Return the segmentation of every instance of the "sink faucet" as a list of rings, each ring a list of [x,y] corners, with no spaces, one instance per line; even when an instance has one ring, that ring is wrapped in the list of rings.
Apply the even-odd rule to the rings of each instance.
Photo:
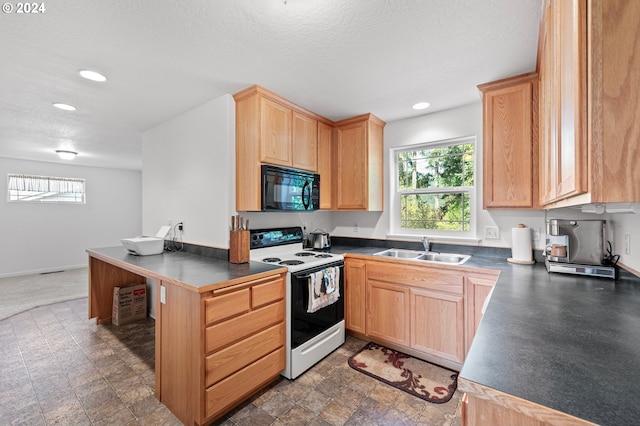
[[[425,251],[430,252],[431,243],[430,243],[428,238],[427,236],[423,236],[422,241],[423,246],[424,246]]]

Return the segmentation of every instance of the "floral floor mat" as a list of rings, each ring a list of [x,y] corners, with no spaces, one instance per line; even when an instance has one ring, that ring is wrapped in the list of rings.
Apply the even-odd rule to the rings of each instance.
[[[403,353],[373,343],[369,343],[361,350],[348,359],[349,366],[361,372],[424,400],[434,403],[445,403],[449,401],[456,390],[458,373],[425,361],[420,360]]]

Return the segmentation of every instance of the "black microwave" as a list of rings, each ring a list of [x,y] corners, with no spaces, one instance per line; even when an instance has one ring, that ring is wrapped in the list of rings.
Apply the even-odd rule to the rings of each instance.
[[[311,172],[293,169],[284,168],[267,165],[262,165],[261,169],[262,173],[262,211],[313,211],[319,209],[320,180],[320,176]]]

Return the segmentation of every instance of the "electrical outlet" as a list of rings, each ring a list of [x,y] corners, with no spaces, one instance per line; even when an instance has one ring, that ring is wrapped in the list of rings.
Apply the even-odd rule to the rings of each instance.
[[[485,226],[484,233],[485,240],[486,239],[499,239],[500,237],[499,228],[494,226]]]
[[[359,232],[359,225],[358,223],[354,223],[353,228],[353,232],[355,233]]]
[[[631,255],[630,236],[630,234],[625,234],[624,237],[624,251],[625,255]]]
[[[178,223],[178,230],[182,232],[184,231],[184,222],[182,221]]]

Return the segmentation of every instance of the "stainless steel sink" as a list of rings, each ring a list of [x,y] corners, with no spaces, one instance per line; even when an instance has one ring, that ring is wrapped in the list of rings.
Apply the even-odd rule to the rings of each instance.
[[[460,265],[466,262],[471,256],[469,255],[464,255],[449,253],[443,253],[420,251],[404,249],[398,249],[393,248],[378,252],[373,254],[376,256],[381,256],[386,257],[420,261],[424,262],[441,263]]]
[[[376,253],[373,255],[382,256],[395,258],[412,259],[416,259],[425,254],[425,252],[421,251],[408,250],[402,249],[390,249],[380,252]]]
[[[426,253],[417,258],[419,260],[423,260],[428,261],[445,263],[454,264],[461,264],[468,260],[470,256],[466,255],[451,254],[445,253],[444,254],[440,253]]]

